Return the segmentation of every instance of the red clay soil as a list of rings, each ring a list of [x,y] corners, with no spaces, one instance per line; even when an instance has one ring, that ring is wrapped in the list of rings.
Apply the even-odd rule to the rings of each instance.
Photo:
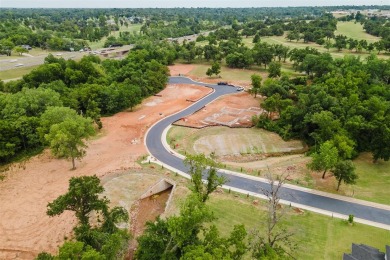
[[[136,239],[143,233],[146,227],[145,224],[150,221],[151,222],[155,221],[159,215],[160,216],[165,211],[166,203],[168,200],[172,190],[172,188],[166,190],[152,196],[137,201],[133,206],[131,212],[132,217],[131,218],[131,231],[133,238],[131,242],[129,255],[130,259],[133,259],[133,255],[137,245]]]
[[[105,175],[138,167],[135,161],[141,156],[147,154],[143,139],[148,128],[161,118],[184,108],[192,104],[185,99],[198,99],[211,91],[207,88],[196,86],[169,85],[160,93],[161,97],[154,96],[148,98],[132,112],[122,112],[110,117],[102,118],[104,128],[100,137],[90,141],[86,153],[86,157],[76,164],[77,170],[70,171],[71,165],[70,161],[53,158],[48,150],[20,165],[15,165],[5,172],[6,178],[0,182],[0,259],[32,259],[40,252],[45,251],[56,254],[58,246],[62,244],[65,238],[70,238],[76,221],[73,213],[67,212],[51,218],[46,215],[46,207],[48,203],[67,191],[69,179],[73,176],[94,175],[101,177]]]
[[[253,115],[258,115],[263,111],[260,107],[260,98],[255,98],[246,92],[241,92],[236,94],[224,96],[207,105],[206,107],[192,115],[182,119],[174,123],[175,125],[199,128],[208,126],[223,125],[231,127],[249,127],[253,126],[251,119]]]

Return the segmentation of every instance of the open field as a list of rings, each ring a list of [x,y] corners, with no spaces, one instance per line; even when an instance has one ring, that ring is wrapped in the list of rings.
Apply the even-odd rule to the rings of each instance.
[[[361,155],[353,161],[356,167],[356,173],[358,174],[359,178],[356,185],[350,186],[346,189],[350,194],[354,194],[356,198],[374,201],[380,203],[386,204],[390,204],[390,161],[384,162],[386,161],[381,160],[376,163],[373,163],[372,156],[366,153]]]
[[[142,24],[130,24],[128,27],[124,26],[120,26],[120,30],[111,32],[109,36],[119,37],[121,31],[122,32],[139,32],[141,27],[142,27]],[[107,37],[103,37],[101,40],[94,42],[88,41],[88,43],[91,49],[94,50],[101,48],[103,48],[104,44],[107,39]]]
[[[0,71],[0,79],[3,80],[16,79],[21,77],[26,74],[27,74],[40,65],[34,65],[36,66],[23,67],[2,71]]]
[[[228,81],[235,81],[250,82],[251,78],[250,80],[252,74],[259,74],[264,78],[269,73],[265,72],[261,72],[257,70],[258,71],[243,69],[235,69],[229,68],[225,66],[222,66],[220,75],[221,79]],[[193,70],[189,73],[192,75],[196,77],[203,77],[203,78],[207,77],[206,74],[207,69],[211,67],[211,65],[203,64],[195,64]]]
[[[309,212],[297,213],[292,209],[286,216],[284,223],[289,229],[295,233],[294,240],[298,243],[298,248],[296,252],[296,259],[341,259],[344,252],[350,252],[352,243],[363,243],[378,248],[383,252],[385,246],[390,240],[390,232],[385,230],[380,229],[360,224],[350,226],[342,220],[321,215]],[[264,230],[266,223],[261,221],[265,218],[264,204],[261,200],[260,206],[255,206],[251,204],[253,198],[245,198],[241,194],[236,197],[231,194],[214,194],[208,203],[215,215],[219,219],[215,223],[223,235],[227,236],[235,224],[244,224],[248,231],[257,228]]]
[[[283,36],[270,36],[268,37],[262,37],[260,41],[266,42],[270,44],[282,44],[291,48],[295,48],[302,49],[308,47],[315,48],[322,52],[328,52],[328,51],[324,46],[314,43],[304,43],[303,40],[295,41],[289,41]],[[345,49],[339,52],[334,48],[330,48],[329,52],[332,56],[334,58],[341,58],[347,55],[360,56],[363,58],[367,57],[369,54],[368,52],[364,51],[360,53],[356,53],[354,50],[352,51]],[[251,48],[254,46],[253,41],[253,37],[249,37],[247,38],[243,38],[243,43],[247,46]],[[375,42],[374,38],[378,39],[378,38],[370,35],[363,32],[368,38],[371,36],[370,40],[366,40],[369,42]],[[386,59],[390,57],[390,55],[382,53],[376,56]],[[356,35],[360,35],[362,38],[361,34],[356,33]],[[374,51],[373,53],[378,54]]]
[[[349,21],[347,22],[338,22],[337,25],[337,30],[335,31],[335,35],[337,35],[341,34],[353,39],[360,40],[367,40],[368,43],[375,42],[380,40],[380,38],[369,34],[364,31],[363,26],[362,24],[353,22],[354,21]]]
[[[218,126],[216,127],[210,127],[198,130],[184,127],[175,126],[170,129],[168,136],[168,140],[177,140],[175,143],[179,145],[179,147],[183,146],[187,148],[187,153],[200,153],[209,154],[210,152],[214,152],[216,156],[225,156],[229,155],[242,156],[246,154],[267,154],[286,153],[303,150],[305,148],[300,141],[291,141],[285,142],[279,135],[262,129],[254,128],[231,128]],[[181,144],[182,140],[185,144]]]
[[[0,60],[18,59],[19,58],[35,56],[44,55],[46,55],[51,52],[47,50],[43,50],[40,48],[32,48],[32,49],[27,52],[29,53],[24,53],[22,56],[17,53],[13,51],[11,52],[11,56],[1,55],[0,56]],[[60,52],[59,50],[58,52]]]

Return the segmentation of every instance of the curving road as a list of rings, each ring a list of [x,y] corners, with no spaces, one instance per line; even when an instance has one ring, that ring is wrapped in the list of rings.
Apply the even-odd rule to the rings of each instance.
[[[288,203],[321,213],[330,215],[331,214],[336,216],[340,214],[344,217],[353,214],[360,222],[385,228],[390,230],[390,207],[386,206],[380,207],[373,204],[361,202],[348,198],[343,199],[334,195],[325,196],[320,194],[316,194],[307,189],[291,186],[293,185],[286,185],[282,187],[280,194],[281,199]],[[184,173],[188,172],[187,167],[183,164],[183,160],[174,155],[165,148],[161,138],[165,129],[169,127],[172,123],[201,109],[207,104],[222,95],[228,94],[237,93],[237,88],[229,86],[213,85],[192,81],[191,79],[183,77],[170,77],[169,83],[174,84],[194,84],[213,88],[215,91],[179,113],[166,117],[151,127],[145,137],[145,142],[150,154],[159,161],[168,167]],[[257,194],[262,194],[261,189],[269,189],[270,184],[252,177],[246,177],[240,174],[230,174],[223,170],[218,173],[224,175],[228,180],[225,186],[244,193]]]

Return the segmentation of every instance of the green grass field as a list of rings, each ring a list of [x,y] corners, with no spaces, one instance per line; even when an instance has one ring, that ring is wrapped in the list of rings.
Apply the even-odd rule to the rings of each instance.
[[[359,177],[356,184],[352,186],[348,187],[348,193],[353,194],[355,198],[363,199],[372,201],[384,204],[390,205],[390,161],[386,162],[382,160],[377,162],[378,163],[373,163],[372,158],[369,154],[363,154],[353,161],[356,167],[356,172]]]
[[[139,32],[141,27],[142,27],[142,24],[130,24],[128,27],[124,26],[120,26],[120,30],[118,31],[111,32],[110,36],[118,37],[121,31],[122,32]],[[103,37],[102,39],[96,42],[92,42],[88,41],[88,43],[91,49],[94,50],[101,48],[103,48],[105,42],[107,38],[108,37]]]
[[[352,243],[363,243],[378,248],[383,252],[385,246],[390,240],[390,231],[385,230],[356,223],[352,226],[348,225],[345,221],[309,212],[305,212],[301,214],[290,211],[286,216],[285,223],[295,234],[293,238],[298,244],[298,248],[295,255],[296,259],[341,259],[344,252],[350,252]],[[244,224],[248,232],[255,228],[264,230],[265,226],[264,217],[265,211],[258,206],[251,205],[252,198],[247,199],[245,196],[239,195],[240,199],[227,194],[220,194],[212,196],[208,204],[211,208],[218,219],[215,223],[223,235],[227,236],[235,224]]]
[[[380,38],[369,34],[364,31],[363,27],[360,23],[356,23],[352,21],[347,21],[349,22],[338,22],[337,25],[337,31],[336,29],[335,35],[337,35],[341,34],[347,36],[348,38],[352,38],[358,40],[367,40],[367,42],[375,42],[380,40]]]
[[[0,78],[1,80],[16,79],[21,77],[26,74],[30,72],[34,69],[38,67],[39,66],[32,66],[28,67],[22,67],[9,70],[1,71],[0,72]]]
[[[260,74],[263,78],[268,74],[266,71],[258,69],[257,70],[239,69],[235,69],[229,68],[225,66],[222,66],[220,75],[222,80],[233,81],[246,81],[250,82],[251,75],[256,74]],[[206,73],[207,69],[211,67],[211,65],[205,64],[196,64],[194,69],[189,73],[197,77],[206,77]]]

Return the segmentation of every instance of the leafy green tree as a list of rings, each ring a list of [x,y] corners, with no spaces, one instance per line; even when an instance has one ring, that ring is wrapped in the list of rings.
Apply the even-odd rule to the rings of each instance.
[[[281,64],[278,62],[272,62],[269,64],[268,73],[269,71],[269,76],[270,78],[279,77],[281,76]]]
[[[334,47],[337,48],[338,51],[341,51],[342,49],[347,47],[347,37],[343,35],[337,35],[335,38],[335,40]]]
[[[338,191],[342,181],[346,184],[355,184],[357,179],[358,179],[358,175],[355,172],[355,167],[352,162],[353,161],[346,160],[348,161],[339,161],[335,166],[332,172],[337,180],[338,180],[337,191]]]
[[[78,242],[66,242],[59,248],[59,252],[58,259],[69,259],[90,260],[95,259],[98,260],[105,260],[106,258],[101,254],[88,245],[87,247],[84,243],[76,241]]]
[[[334,135],[336,133],[341,130],[341,122],[337,119],[335,119],[335,117],[333,113],[329,111],[320,111],[322,112],[312,114],[310,122],[314,125],[317,126],[315,131],[311,134],[316,141],[320,144],[324,143],[326,141],[331,139]]]
[[[71,109],[67,107],[51,106],[53,107],[48,107],[45,112],[41,115],[40,120],[40,125],[37,129],[38,132],[43,142],[45,141],[45,135],[49,133],[52,125],[58,124],[63,122],[67,119],[68,119],[72,120],[77,118],[78,116],[75,110]]]
[[[72,169],[75,169],[75,159],[81,159],[85,154],[85,150],[83,149],[87,147],[84,140],[85,139],[93,135],[95,132],[90,119],[79,116],[73,119],[66,119],[62,122],[51,126],[49,133],[45,135],[45,139],[50,143],[50,147],[54,155],[61,158],[70,158],[72,162]]]
[[[189,174],[191,175],[192,185],[191,190],[199,197],[202,202],[206,202],[210,194],[225,183],[226,179],[222,176],[218,176],[217,169],[218,164],[214,161],[213,156],[207,157],[203,154],[196,155],[187,155],[185,160],[185,164],[189,166]],[[204,174],[206,177],[206,184],[203,183],[202,178]]]
[[[47,215],[52,216],[62,214],[66,209],[74,212],[79,221],[78,225],[74,229],[76,237],[78,242],[69,244],[71,250],[75,249],[79,253],[86,254],[89,258],[84,259],[94,259],[100,255],[104,255],[104,259],[119,259],[127,247],[127,241],[129,238],[127,231],[119,229],[116,225],[122,221],[127,223],[128,219],[128,214],[126,210],[120,207],[115,207],[111,209],[108,208],[109,200],[105,197],[101,197],[101,193],[105,191],[100,182],[99,178],[95,176],[83,176],[81,177],[72,177],[69,181],[69,187],[67,193],[58,197],[56,200],[48,204]],[[93,227],[90,219],[92,215],[91,213],[95,213],[95,216],[102,217],[98,222],[101,224]],[[61,247],[59,258],[61,259]],[[94,250],[99,253],[97,255]]]
[[[290,31],[289,33],[288,31],[286,38],[290,41],[294,40],[299,41],[300,37],[300,35],[298,31]]]
[[[261,42],[256,44],[255,45],[253,48],[253,57],[256,63],[260,65],[261,64],[263,64],[266,70],[268,64],[272,61],[273,57],[273,51],[272,46],[264,42],[265,43]]]
[[[7,39],[1,39],[0,42],[0,53],[2,54],[6,54],[7,56],[11,56],[11,52],[14,47],[15,47],[14,43],[11,40]]]
[[[213,75],[214,73],[217,77],[221,72],[221,67],[220,63],[216,62],[215,61],[212,65],[211,70],[212,68]]]
[[[312,157],[312,162],[308,164],[308,168],[315,171],[323,171],[322,179],[323,178],[324,180],[326,172],[333,169],[337,163],[339,159],[338,151],[331,141],[327,141],[320,145],[320,147],[319,152],[316,152],[311,155]]]
[[[180,259],[183,253],[185,247],[189,245],[198,244],[200,240],[198,234],[204,227],[204,225],[214,219],[213,215],[204,202],[201,201],[199,196],[193,194],[187,198],[181,208],[180,215],[170,217],[164,220],[159,219],[155,222],[148,222],[144,234],[138,238],[138,247],[134,258],[141,260],[154,259]]]
[[[90,213],[94,211],[101,211],[107,209],[108,200],[105,198],[99,198],[99,194],[103,192],[104,188],[101,186],[99,178],[95,176],[84,176],[80,177],[72,177],[69,181],[69,187],[67,193],[58,197],[57,199],[52,202],[48,204],[47,214],[50,216],[60,215],[66,210],[74,211],[81,225],[90,225],[89,218]]]
[[[228,67],[235,68],[249,68],[253,63],[253,59],[252,54],[250,50],[246,50],[243,52],[237,52],[231,53],[226,56],[226,63]]]
[[[186,260],[195,259],[242,259],[242,257],[246,252],[247,246],[244,240],[247,234],[245,229],[243,225],[239,225],[235,226],[229,238],[221,238],[219,232],[213,224],[208,230],[204,230],[203,235],[204,239],[200,244],[196,245],[196,244],[187,246],[184,251],[184,255],[180,259],[188,259]]]
[[[159,218],[154,222],[147,222],[145,233],[138,238],[138,247],[135,255],[135,259],[147,260],[148,259],[241,259],[247,249],[245,239],[247,234],[243,225],[235,226],[232,232],[228,238],[221,238],[219,233],[214,225],[206,227],[207,224],[214,219],[213,215],[205,203],[201,201],[199,197],[192,193],[185,201],[178,216],[173,216],[163,220]]]
[[[221,71],[221,67],[220,63],[216,62],[214,62],[211,67],[212,68],[210,68],[206,71],[206,75],[210,77],[214,74],[217,75],[219,75]]]
[[[21,57],[23,53],[28,53],[28,50],[20,46],[17,46],[13,48],[13,51],[17,53],[18,53]]]
[[[262,77],[260,75],[254,74],[252,75],[251,76],[251,80],[252,90],[251,89],[252,94],[254,94],[255,99],[257,95],[260,91],[260,89],[262,85]]]
[[[261,41],[260,36],[259,34],[255,34],[255,35],[252,42],[255,43],[257,43]]]

